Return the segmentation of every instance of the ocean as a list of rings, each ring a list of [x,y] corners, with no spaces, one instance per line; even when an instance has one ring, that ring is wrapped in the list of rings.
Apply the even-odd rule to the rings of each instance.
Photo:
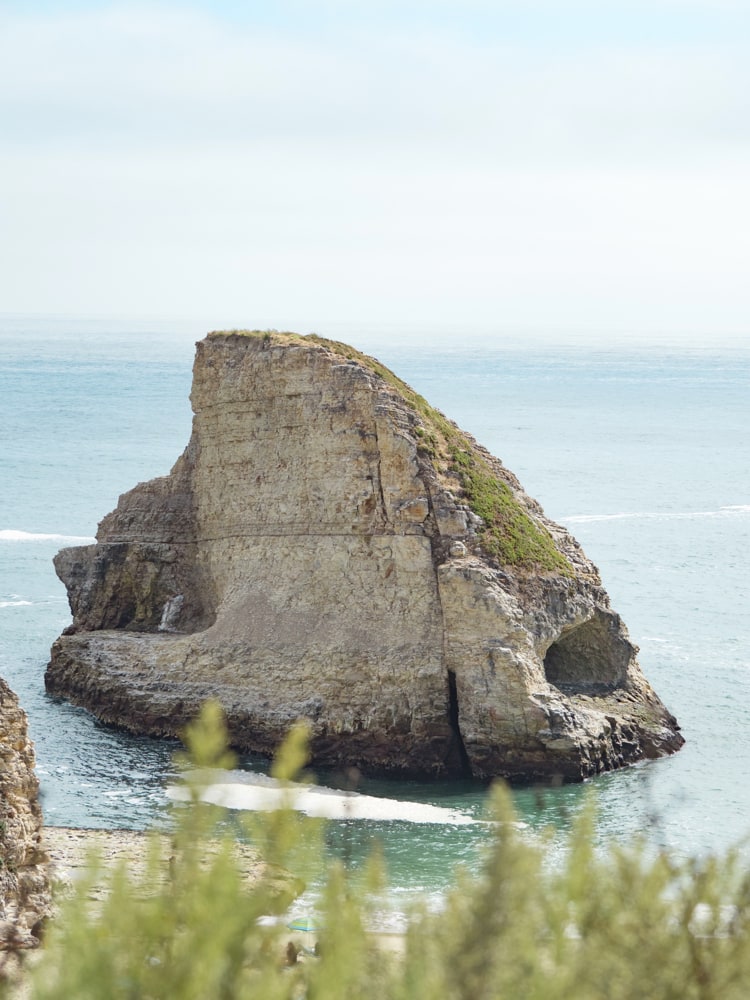
[[[720,851],[738,843],[750,857],[750,618],[748,614],[750,538],[750,348],[612,343],[566,345],[498,335],[479,337],[470,329],[431,338],[424,332],[334,325],[317,330],[375,355],[503,460],[550,517],[567,525],[599,568],[613,604],[629,628],[646,676],[682,726],[687,745],[677,755],[564,788],[515,790],[516,807],[529,832],[551,826],[553,851],[582,805],[593,794],[598,808],[598,837],[630,840],[639,834],[680,854]],[[144,479],[167,473],[189,439],[191,419],[189,399],[193,345],[205,332],[189,324],[0,316],[0,673],[21,698],[35,741],[46,823],[57,825],[140,828],[165,822],[169,806],[164,789],[174,780],[175,743],[133,737],[95,722],[85,711],[45,696],[43,678],[50,645],[70,620],[65,593],[53,570],[52,557],[59,548],[91,540],[99,520],[116,505],[118,495]],[[472,866],[486,834],[484,826],[417,823],[419,805],[408,818],[334,821],[328,836],[331,849],[359,859],[376,840],[382,844],[396,899],[444,892],[457,862]],[[476,818],[483,814],[487,790],[475,784],[364,781],[361,790],[371,795],[447,807]],[[248,755],[239,762],[245,773],[263,769],[263,762]]]

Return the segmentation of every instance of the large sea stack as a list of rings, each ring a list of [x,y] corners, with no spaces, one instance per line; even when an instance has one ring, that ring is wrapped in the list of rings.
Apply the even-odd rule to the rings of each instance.
[[[676,723],[644,678],[624,625],[611,607],[596,569],[567,531],[547,518],[504,465],[378,362],[343,344],[292,334],[221,331],[198,343],[191,398],[195,415],[191,440],[169,475],[134,487],[99,525],[96,545],[61,550],[54,564],[68,591],[74,622],[53,646],[46,688],[135,733],[177,735],[208,697],[222,702],[235,746],[271,754],[296,718],[310,720],[314,763],[398,775],[467,775],[527,780],[556,777],[573,780],[674,751],[683,743]]]

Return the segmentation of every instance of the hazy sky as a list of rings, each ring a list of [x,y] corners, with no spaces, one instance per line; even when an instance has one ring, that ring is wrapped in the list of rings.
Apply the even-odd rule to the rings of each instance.
[[[124,3],[0,1],[0,311],[187,317],[213,326],[242,325],[322,329],[329,320],[530,330],[750,338],[750,3],[725,0],[581,0],[424,0]]]

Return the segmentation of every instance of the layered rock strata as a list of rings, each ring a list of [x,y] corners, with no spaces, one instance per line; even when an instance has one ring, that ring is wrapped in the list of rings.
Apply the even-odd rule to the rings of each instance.
[[[89,708],[103,720],[144,734],[174,735],[209,697],[221,700],[235,746],[271,754],[295,718],[310,719],[316,763],[405,775],[470,775],[525,780],[556,776],[573,781],[638,760],[673,752],[683,743],[678,728],[643,676],[624,625],[611,607],[596,569],[566,530],[548,520],[507,468],[380,364],[342,344],[290,334],[214,333],[198,344],[191,398],[195,415],[191,440],[169,475],[135,487],[100,524],[95,545],[60,551],[55,566],[68,591],[74,624],[56,641],[46,676],[48,690]]]
[[[26,717],[16,697],[4,680],[0,677],[0,951],[24,949],[38,945],[38,931],[50,911],[51,899],[45,852],[42,847],[42,818],[38,798],[38,783],[34,769],[34,749],[28,738]]]

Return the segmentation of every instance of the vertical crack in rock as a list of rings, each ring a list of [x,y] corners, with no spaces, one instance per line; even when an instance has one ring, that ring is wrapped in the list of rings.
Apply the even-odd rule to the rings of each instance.
[[[448,773],[457,773],[467,778],[472,776],[471,762],[467,752],[460,726],[460,711],[457,687],[457,680],[455,671],[448,668],[446,622],[441,595],[439,570],[440,560],[440,539],[436,529],[436,519],[432,497],[428,489],[428,519],[432,522],[431,526],[430,541],[436,599],[440,611],[441,627],[441,666],[445,670],[447,694],[447,717],[451,735],[445,758],[445,768]]]
[[[377,458],[376,472],[377,478],[377,486],[379,499],[380,517],[381,524],[384,529],[389,522],[389,518],[383,486],[382,465],[382,457],[381,453],[377,417],[374,422],[375,443]]]
[[[233,744],[241,749],[272,754],[296,718],[310,719],[314,764],[402,776],[459,775],[527,781],[559,775],[570,781],[680,749],[679,726],[646,682],[624,625],[611,607],[596,569],[569,533],[549,519],[504,465],[376,360],[340,343],[312,336],[238,331],[211,333],[197,345],[191,400],[195,414],[191,439],[169,475],[132,488],[100,523],[95,546],[62,550],[54,563],[67,588],[74,622],[55,643],[45,678],[48,691],[89,708],[101,719],[144,734],[176,736],[208,697],[224,705]]]
[[[456,754],[460,762],[460,769],[463,777],[472,777],[471,763],[464,742],[460,726],[460,712],[455,671],[447,671],[448,683],[449,719],[453,735],[452,756]]]

